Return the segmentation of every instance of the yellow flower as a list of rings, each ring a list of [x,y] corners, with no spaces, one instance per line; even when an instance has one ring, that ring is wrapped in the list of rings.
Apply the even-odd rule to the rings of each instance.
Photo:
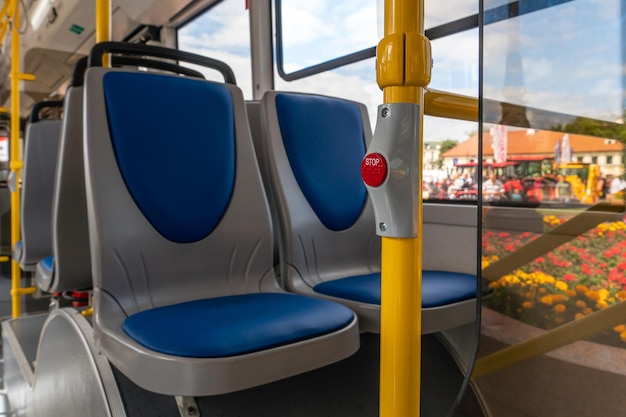
[[[553,302],[552,297],[551,295],[547,295],[542,297],[541,298],[540,300],[543,304],[548,305],[552,305]]]
[[[607,289],[603,288],[602,288],[598,290],[598,299],[601,300],[605,300],[607,299],[609,295],[609,291]]]
[[[565,312],[567,308],[564,304],[558,304],[554,306],[554,309],[557,314],[561,314]]]
[[[557,281],[555,285],[558,290],[564,291],[568,290],[568,286],[566,282],[562,281]]]
[[[501,285],[497,282],[492,282],[489,284],[489,288],[496,289],[498,289],[500,286]]]
[[[526,309],[530,309],[533,308],[534,304],[530,301],[525,301],[522,305],[522,307]],[[626,329],[626,328],[624,329],[625,331]]]
[[[597,302],[596,307],[596,308],[600,309],[604,309],[604,308],[608,307],[607,301],[601,300]]]

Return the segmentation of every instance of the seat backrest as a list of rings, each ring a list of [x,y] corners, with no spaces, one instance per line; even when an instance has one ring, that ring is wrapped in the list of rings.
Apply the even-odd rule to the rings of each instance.
[[[30,266],[35,267],[38,261],[52,254],[51,227],[53,190],[62,121],[61,119],[39,119],[38,114],[44,107],[62,107],[62,102],[41,103],[33,109],[33,116],[26,129],[24,151],[24,164],[22,181],[21,212],[21,242],[22,242],[20,263],[23,267]]]
[[[64,114],[55,180],[52,213],[52,246],[54,258],[54,273],[49,278],[51,282],[40,282],[42,277],[38,274],[38,286],[51,292],[76,290],[91,288],[92,284],[85,188],[83,153],[83,85],[69,87],[65,97]]]
[[[89,68],[86,75],[85,162],[90,239],[96,308],[99,293],[105,292],[116,300],[126,314],[185,301],[278,288],[272,270],[272,240],[269,210],[253,148],[241,91],[236,86],[174,76],[134,72],[115,69]]]
[[[360,175],[360,164],[371,138],[371,129],[365,106],[355,102],[328,97],[297,93],[269,92],[262,98],[261,107],[265,149],[264,156],[272,198],[280,225],[281,276],[290,290],[307,291],[319,283],[333,279],[380,271],[380,238],[375,234],[373,209]]]

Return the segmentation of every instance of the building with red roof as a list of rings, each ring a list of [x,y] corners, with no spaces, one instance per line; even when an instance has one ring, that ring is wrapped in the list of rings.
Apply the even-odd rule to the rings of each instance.
[[[603,175],[622,175],[624,171],[623,160],[624,144],[614,139],[609,139],[573,134],[566,134],[558,132],[527,129],[529,130],[508,130],[506,140],[507,157],[511,159],[522,157],[551,157],[560,156],[555,154],[555,149],[559,149],[565,137],[568,142],[571,152],[571,161],[598,164]],[[456,164],[478,161],[478,134],[476,133],[467,140],[459,144],[442,155],[445,168],[448,172],[452,172]],[[491,133],[483,132],[483,159],[488,162],[494,162],[494,151],[493,147],[494,139]]]

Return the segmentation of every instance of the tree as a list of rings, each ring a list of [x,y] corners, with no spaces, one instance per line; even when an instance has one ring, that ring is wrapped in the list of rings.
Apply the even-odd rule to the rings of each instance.
[[[449,150],[457,146],[459,141],[450,139],[446,139],[441,142],[439,155],[437,162],[438,169],[442,169],[443,165],[443,154]]]

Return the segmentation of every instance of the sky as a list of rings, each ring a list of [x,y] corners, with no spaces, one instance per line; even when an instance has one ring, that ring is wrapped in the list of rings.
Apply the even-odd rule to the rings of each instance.
[[[614,121],[622,114],[622,68],[619,0],[575,0],[557,6],[486,26],[484,32],[484,93],[486,97],[549,110]],[[382,0],[320,0],[309,2],[298,0],[282,0],[285,71],[290,72],[351,52],[375,46],[383,32],[379,10]],[[226,0],[179,31],[179,48],[223,60],[233,67],[245,96],[251,99],[248,16],[243,0]],[[430,88],[478,97],[478,30],[474,29],[432,41],[433,68]],[[373,120],[378,105],[382,103],[382,93],[375,82],[375,60],[370,59],[338,69],[289,83],[275,75],[276,89],[318,93],[348,98],[366,104]],[[475,0],[429,1],[425,4],[425,27],[429,28],[477,13],[479,3]],[[426,118],[423,138],[428,141],[446,139],[464,140],[479,127],[476,123]],[[507,4],[507,0],[485,0],[486,8]]]

